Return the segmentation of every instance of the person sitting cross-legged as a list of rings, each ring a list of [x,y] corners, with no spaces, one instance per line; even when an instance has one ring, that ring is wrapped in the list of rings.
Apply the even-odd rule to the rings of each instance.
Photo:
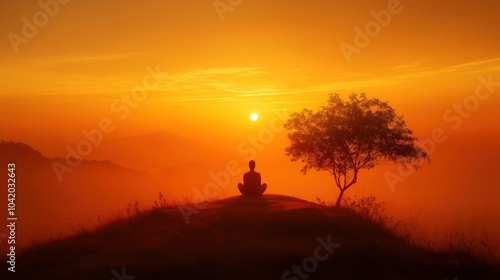
[[[239,191],[244,195],[262,195],[265,191],[267,187],[267,184],[261,184],[261,177],[260,173],[259,173],[254,170],[255,168],[255,161],[251,160],[249,164],[250,171],[244,174],[243,179],[243,184],[239,183],[238,186]]]

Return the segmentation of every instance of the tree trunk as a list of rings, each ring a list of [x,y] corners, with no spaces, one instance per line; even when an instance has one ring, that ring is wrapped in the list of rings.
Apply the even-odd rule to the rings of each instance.
[[[339,207],[340,203],[341,203],[342,199],[345,189],[341,189],[337,200],[335,206],[335,207]]]

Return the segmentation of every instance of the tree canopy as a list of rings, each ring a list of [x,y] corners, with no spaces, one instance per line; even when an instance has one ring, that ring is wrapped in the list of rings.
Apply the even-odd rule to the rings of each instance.
[[[309,169],[329,171],[333,176],[335,183],[340,191],[336,206],[340,204],[344,192],[358,181],[358,172],[362,169],[370,169],[378,165],[391,162],[398,162],[404,166],[411,165],[417,167],[421,160],[429,157],[423,149],[416,145],[417,139],[407,125],[402,116],[396,115],[395,110],[387,103],[375,98],[367,98],[364,93],[360,94],[352,93],[347,101],[340,98],[339,94],[330,94],[327,105],[321,107],[315,112],[306,108],[301,112],[292,113],[283,126],[287,129],[290,143],[285,152],[294,161],[302,161],[304,165],[301,171],[306,174]]]

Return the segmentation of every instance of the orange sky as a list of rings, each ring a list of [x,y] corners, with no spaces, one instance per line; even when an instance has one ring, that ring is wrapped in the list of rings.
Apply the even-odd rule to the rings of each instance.
[[[394,193],[387,187],[382,168],[368,172],[353,192],[373,192],[396,204],[427,203],[432,210],[440,208],[450,196],[455,210],[464,205],[490,213],[487,208],[500,198],[494,171],[498,170],[499,110],[500,74],[499,1],[478,1],[467,3],[448,0],[444,1],[297,1],[244,0],[220,18],[211,0],[123,1],[42,1],[58,5],[58,11],[19,45],[12,46],[12,36],[23,36],[24,16],[30,23],[43,9],[37,1],[1,1],[0,34],[5,34],[0,44],[0,139],[22,140],[44,152],[51,140],[74,142],[80,140],[82,129],[96,128],[102,118],[111,118],[117,129],[106,138],[114,138],[163,130],[225,149],[236,156],[239,144],[269,125],[276,112],[285,108],[290,112],[306,107],[314,109],[323,104],[331,91],[346,95],[352,92],[366,92],[368,96],[389,101],[399,114],[405,115],[408,125],[423,140],[436,128],[443,128],[449,139],[437,147],[430,166],[424,166],[422,172],[410,178]],[[266,175],[276,186],[290,176],[299,179],[299,165],[289,163],[282,153],[287,139],[282,131],[257,157],[270,160],[260,168],[272,168],[273,159],[280,163],[280,172]],[[389,8],[394,11],[389,22],[348,60],[339,46],[343,42],[355,46],[355,26],[363,29],[374,20],[373,11],[378,13]],[[337,191],[326,175],[312,174],[299,182],[317,181],[318,190],[281,186],[276,192],[295,194],[309,199],[326,194],[336,198]],[[481,93],[490,95],[464,117],[453,111],[444,116],[454,105],[472,100],[481,78],[494,80],[492,88],[483,87]],[[148,68],[155,70],[156,86],[146,89],[147,97],[131,106],[124,101],[149,73]],[[259,112],[260,120],[252,124],[249,119],[250,112]],[[499,218],[500,208],[494,208],[492,216]],[[470,203],[471,194],[479,195]],[[125,117],[123,105],[129,112]]]
[[[374,19],[370,12],[386,9],[390,1],[373,1],[353,4],[342,1],[334,1],[271,3],[267,1],[244,1],[231,12],[226,12],[222,22],[210,1],[149,1],[145,3],[137,1],[97,1],[71,2],[59,6],[59,12],[49,19],[27,43],[17,46],[18,54],[6,35],[0,44],[1,112],[16,117],[16,123],[3,123],[1,129],[10,136],[25,135],[35,127],[42,131],[49,129],[67,137],[108,114],[113,100],[141,84],[148,66],[161,69],[162,83],[155,89],[151,89],[148,96],[117,133],[134,133],[126,128],[149,127],[143,130],[164,129],[193,137],[199,136],[191,126],[187,130],[167,125],[173,119],[185,121],[190,125],[215,130],[226,125],[232,128],[246,126],[247,113],[254,110],[266,112],[284,105],[292,110],[321,104],[329,92],[349,93],[361,91],[388,100],[411,121],[416,118],[418,128],[425,127],[424,120],[431,126],[435,123],[415,109],[424,107],[439,110],[461,100],[475,89],[477,75],[498,72],[500,57],[497,31],[500,24],[495,19],[500,4],[496,1],[481,1],[468,5],[447,1],[426,1],[400,2],[400,14],[393,14],[390,23],[358,54],[353,54],[351,64],[347,62],[339,46],[342,41],[354,46],[354,27],[363,27]],[[3,2],[1,32],[7,35],[13,33],[22,36],[23,16],[31,22],[34,15],[43,9],[35,1]],[[59,118],[60,113],[71,119],[70,126]],[[202,123],[199,118],[208,118],[212,124]]]

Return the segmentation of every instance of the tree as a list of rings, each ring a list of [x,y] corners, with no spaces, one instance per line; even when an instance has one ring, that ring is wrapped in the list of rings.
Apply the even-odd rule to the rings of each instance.
[[[416,145],[417,138],[413,136],[413,132],[409,130],[402,116],[397,116],[394,109],[387,103],[374,98],[369,100],[364,93],[360,94],[352,93],[347,101],[342,100],[338,94],[329,94],[328,104],[319,108],[317,113],[305,108],[302,112],[292,113],[284,125],[288,133],[290,144],[284,151],[294,161],[300,160],[305,164],[301,170],[305,175],[309,169],[328,171],[333,175],[335,183],[340,191],[335,206],[339,206],[345,191],[355,184],[358,179],[358,172],[362,169],[370,169],[380,164],[398,162],[405,167],[412,165],[417,169],[422,160],[429,158],[423,149]]]

